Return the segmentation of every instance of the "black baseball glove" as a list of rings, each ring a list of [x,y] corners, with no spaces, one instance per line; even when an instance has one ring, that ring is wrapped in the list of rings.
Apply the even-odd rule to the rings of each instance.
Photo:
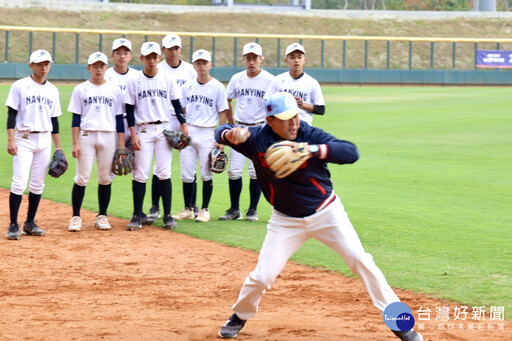
[[[52,160],[50,164],[48,174],[55,178],[57,178],[64,174],[68,167],[68,163],[64,153],[63,151],[59,149],[60,150],[55,150]]]
[[[228,163],[228,159],[227,154],[216,147],[209,153],[209,157],[208,164],[210,171],[220,174],[221,173],[226,169]]]
[[[177,132],[168,130],[164,130],[164,133],[166,138],[168,142],[171,147],[178,150],[183,149],[188,146],[191,142],[191,138],[190,137],[185,135],[181,132]]]
[[[133,155],[129,150],[125,149],[117,149],[114,155],[112,166],[112,172],[116,175],[125,175],[130,173],[135,167],[134,159]]]

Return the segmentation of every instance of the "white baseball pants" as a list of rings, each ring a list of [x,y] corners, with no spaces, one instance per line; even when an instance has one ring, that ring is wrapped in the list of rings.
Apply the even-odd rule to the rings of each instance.
[[[271,286],[291,256],[310,238],[314,238],[322,242],[335,251],[343,258],[353,273],[359,276],[366,288],[375,307],[383,312],[387,305],[400,300],[390,287],[381,271],[375,264],[371,255],[365,251],[348,217],[340,200],[336,198],[334,202],[321,211],[305,218],[294,218],[285,216],[274,210],[267,225],[267,233],[259,255],[259,259],[256,268],[245,280],[237,301],[233,307],[234,312],[243,320],[251,319],[257,312],[259,303],[265,293]]]
[[[160,180],[170,179],[171,175],[172,150],[163,132],[166,129],[170,129],[168,121],[161,124],[140,124],[136,126],[136,133],[140,140],[141,144],[141,150],[135,150],[135,163],[136,169],[132,171],[132,179],[141,183],[146,183],[149,178],[150,174],[153,157],[154,154],[155,158],[155,164],[153,172]]]
[[[229,159],[228,176],[230,180],[236,180],[241,178],[246,159],[248,162],[248,173],[251,179],[257,179],[256,173],[253,162],[242,154],[238,152],[232,148],[230,148],[229,155]]]
[[[108,185],[112,182],[114,175],[111,171],[112,164],[116,146],[116,132],[98,131],[87,131],[81,130],[79,134],[79,142],[81,153],[80,158],[76,160],[76,174],[74,178],[75,185],[86,186],[89,181],[95,157],[97,162],[97,180],[100,185]]]
[[[30,177],[30,183],[29,188],[30,192],[40,195],[43,191],[44,187],[44,181],[47,173],[51,155],[51,132],[35,133],[16,131],[15,135],[15,139],[17,147],[17,155],[13,157],[13,176],[10,191],[17,195],[22,195],[26,189]]]
[[[197,161],[199,158],[201,178],[202,181],[210,181],[213,177],[212,172],[209,170],[208,161],[209,154],[215,145],[214,135],[215,127],[201,127],[189,125],[188,127],[192,143],[187,147],[181,150],[180,154],[181,166],[181,178],[183,182],[188,183],[194,182],[197,165]]]

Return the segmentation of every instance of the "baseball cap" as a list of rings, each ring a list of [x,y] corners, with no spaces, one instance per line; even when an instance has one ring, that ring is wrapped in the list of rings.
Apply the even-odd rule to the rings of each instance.
[[[141,54],[144,56],[146,56],[152,53],[156,53],[157,55],[161,55],[161,50],[160,45],[156,42],[146,42],[142,44],[141,49]]]
[[[273,94],[272,94],[266,102],[266,110],[267,116],[273,116],[281,120],[288,120],[301,112],[301,111],[298,107],[294,96],[287,92],[278,92]]]
[[[305,54],[305,49],[301,44],[297,43],[293,43],[289,45],[288,45],[285,51],[285,56],[287,56],[291,53],[295,51],[300,51]]]
[[[40,63],[46,61],[50,61],[52,64],[53,62],[53,61],[49,52],[45,50],[40,49],[33,52],[30,56],[29,63]]]
[[[131,51],[132,49],[132,45],[130,41],[130,40],[123,38],[119,38],[115,40],[114,39],[112,46],[112,51],[114,51],[119,48],[123,46],[127,48]]]
[[[104,64],[108,65],[108,59],[106,55],[101,52],[95,52],[88,57],[88,65],[91,65],[99,61],[104,63]]]
[[[181,40],[181,38],[177,35],[173,33],[169,33],[171,34],[167,34],[162,40],[162,46],[166,48],[171,48],[175,46],[182,47]]]
[[[242,55],[245,55],[251,53],[255,54],[259,56],[262,56],[262,48],[259,44],[254,42],[250,42],[250,43],[245,44],[243,48]]]
[[[200,59],[205,60],[209,62],[213,61],[212,60],[210,52],[203,49],[202,49],[195,51],[193,54],[192,62],[194,62]]]

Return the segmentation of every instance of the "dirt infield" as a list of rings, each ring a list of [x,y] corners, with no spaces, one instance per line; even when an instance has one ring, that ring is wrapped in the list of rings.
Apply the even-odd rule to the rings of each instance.
[[[94,213],[83,212],[84,228],[82,232],[72,233],[66,231],[72,208],[43,199],[36,221],[48,234],[44,237],[23,236],[20,241],[8,241],[3,236],[8,225],[8,191],[0,189],[2,237],[0,241],[0,339],[5,340],[215,340],[218,329],[231,313],[230,307],[235,301],[243,280],[256,264],[257,253],[197,239],[156,227],[148,227],[136,232],[126,232],[126,220],[111,218],[112,230],[105,232],[94,229]],[[248,322],[238,340],[396,340],[384,324],[379,313],[372,305],[360,281],[338,274],[320,271],[290,262],[262,301],[259,314]],[[397,289],[397,293],[416,313],[421,306],[428,306],[432,311],[431,321],[416,321],[424,323],[424,340],[512,340],[512,321],[507,321],[471,321],[470,314],[465,322],[443,322],[435,320],[435,306],[449,306],[451,312],[457,304],[446,302]],[[25,196],[21,208],[20,222],[24,219],[27,201]],[[474,330],[470,330],[470,324],[474,324]]]

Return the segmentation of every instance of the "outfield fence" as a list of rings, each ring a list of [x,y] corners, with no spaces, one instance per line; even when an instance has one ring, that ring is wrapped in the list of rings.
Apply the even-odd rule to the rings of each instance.
[[[317,70],[318,75],[338,73],[349,75],[356,71],[360,73],[389,75],[389,77],[403,79],[404,71],[420,71],[424,74],[433,71],[463,71],[466,79],[469,71],[476,71],[488,73],[505,73],[491,78],[507,79],[510,83],[510,73],[505,70],[493,69],[480,70],[475,63],[476,49],[505,50],[512,50],[512,39],[405,37],[343,36],[214,33],[194,32],[174,32],[182,37],[183,47],[182,57],[190,61],[193,51],[202,48],[212,51],[213,67],[224,69],[228,73],[241,69],[241,49],[246,42],[255,41],[263,45],[265,58],[264,67],[277,70],[285,68],[284,51],[287,45],[293,42],[299,42],[305,46],[307,59],[306,68]],[[0,49],[3,48],[4,64],[17,63],[26,63],[29,55],[33,50],[41,48],[51,51],[56,64],[68,66],[85,64],[87,56],[94,51],[102,51],[110,54],[110,44],[115,38],[124,37],[130,39],[134,47],[133,66],[140,66],[142,62],[136,57],[138,48],[144,41],[160,41],[169,32],[157,31],[104,30],[4,26],[0,26]],[[483,74],[475,75],[476,79],[481,79]]]

